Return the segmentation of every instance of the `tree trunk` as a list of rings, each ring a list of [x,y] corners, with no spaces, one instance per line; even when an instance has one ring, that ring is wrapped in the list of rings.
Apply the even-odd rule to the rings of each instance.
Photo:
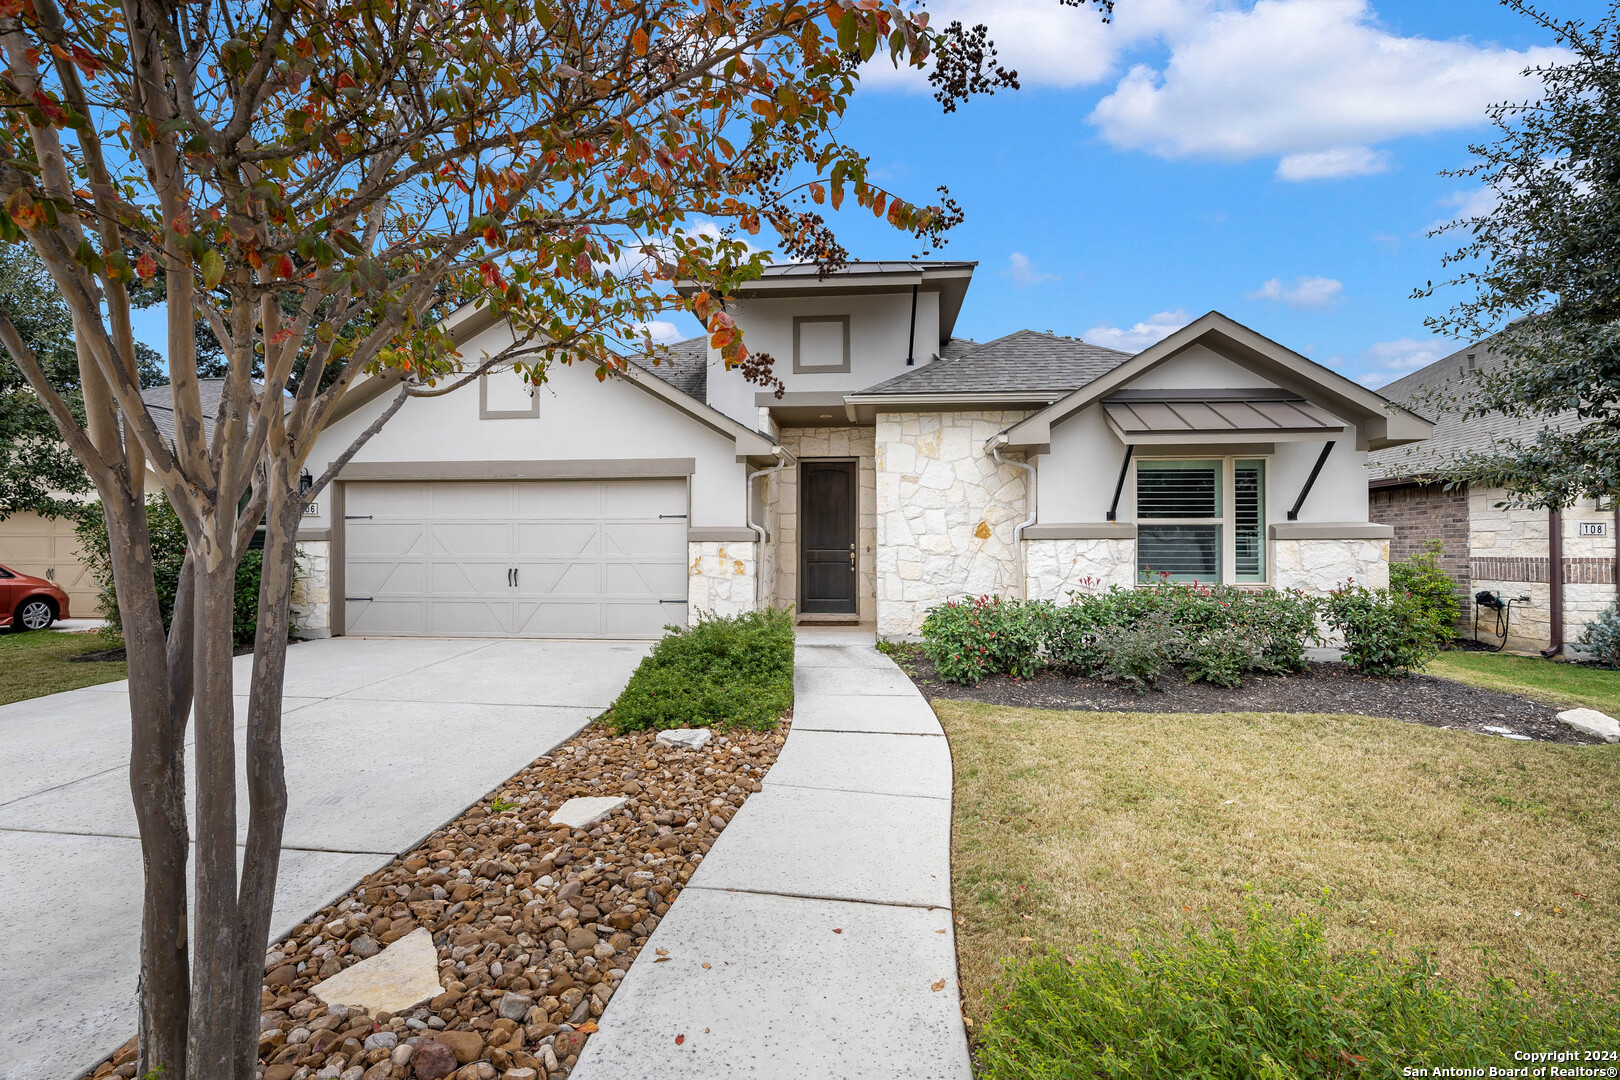
[[[235,1012],[238,1077],[252,1077],[256,1067],[261,992],[287,804],[282,737],[283,686],[296,548],[296,533],[302,513],[301,501],[287,486],[281,469],[275,469],[270,479],[272,493],[266,519],[266,533],[248,717],[246,760],[250,816],[238,906],[240,929],[238,944]]]
[[[130,783],[142,850],[144,885],[139,986],[138,1076],[160,1069],[166,1080],[185,1080],[187,1063],[187,1027],[190,1003],[186,888],[189,836],[185,797],[184,737],[188,702],[175,708],[162,620],[154,583],[144,502],[127,491],[103,490],[101,494],[109,535],[111,560],[128,662],[131,727]]]
[[[237,817],[232,654],[232,636],[236,559],[223,553],[230,544],[228,535],[223,541],[214,538],[212,551],[194,541],[191,547],[195,578],[194,688],[197,850],[194,898],[195,922],[192,947],[192,996],[187,1055],[188,1075],[204,1080],[225,1080],[235,1076],[233,993],[237,972]]]

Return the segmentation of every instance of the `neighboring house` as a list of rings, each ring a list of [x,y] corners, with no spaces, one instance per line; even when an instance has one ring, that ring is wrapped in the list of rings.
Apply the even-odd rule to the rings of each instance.
[[[644,637],[708,611],[729,614],[765,605],[793,605],[803,621],[868,622],[884,637],[915,637],[928,608],[949,598],[981,594],[1061,599],[1074,590],[1133,585],[1146,575],[1327,590],[1342,581],[1385,583],[1390,529],[1367,518],[1366,452],[1426,438],[1429,422],[1215,312],[1134,356],[1054,335],[1022,330],[980,345],[952,336],[975,267],[972,262],[861,262],[823,279],[813,266],[777,265],[726,303],[753,353],[770,353],[786,389],[781,398],[727,370],[701,338],[676,345],[672,360],[599,383],[590,367],[555,366],[538,392],[507,371],[482,377],[479,388],[411,402],[350,461],[300,533],[307,575],[295,596],[304,633]],[[357,387],[312,453],[309,469],[316,474],[384,409],[391,383],[379,377]],[[512,341],[511,329],[479,310],[463,309],[450,327],[469,364]]]
[[[70,608],[76,618],[100,617],[100,591],[84,560],[76,532],[76,521],[65,517],[48,518],[30,511],[10,515],[0,522],[0,560],[22,573],[50,579],[69,596]],[[144,390],[141,395],[152,413],[155,426],[172,443],[175,437],[171,395],[166,384]],[[209,379],[199,381],[199,392],[204,408],[206,434],[210,436],[223,380]],[[147,492],[162,491],[157,475],[147,468],[144,487]],[[84,498],[93,502],[97,497],[93,491]]]
[[[1617,555],[1615,535],[1620,525],[1615,499],[1583,499],[1559,512],[1508,507],[1504,489],[1462,484],[1449,488],[1431,479],[1440,466],[1461,453],[1490,452],[1499,439],[1531,440],[1543,426],[1569,431],[1580,423],[1572,412],[1547,417],[1510,419],[1499,413],[1464,419],[1469,382],[1478,372],[1498,368],[1505,360],[1486,344],[1469,346],[1381,388],[1382,394],[1435,421],[1433,436],[1421,444],[1384,450],[1370,455],[1370,517],[1395,529],[1390,552],[1397,559],[1422,551],[1431,538],[1443,541],[1441,565],[1457,584],[1461,615],[1459,627],[1469,637],[1474,633],[1475,594],[1484,590],[1515,601],[1508,616],[1507,648],[1519,651],[1555,650],[1578,637],[1587,622],[1616,601]],[[1497,612],[1489,607],[1479,610],[1480,641],[1496,646]]]

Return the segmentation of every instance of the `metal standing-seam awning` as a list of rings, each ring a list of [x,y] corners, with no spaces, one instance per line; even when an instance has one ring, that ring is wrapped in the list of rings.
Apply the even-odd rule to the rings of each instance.
[[[1230,390],[1120,390],[1101,400],[1111,426],[1127,444],[1171,440],[1179,437],[1236,437],[1288,441],[1321,437],[1343,430],[1344,422],[1290,391],[1261,388],[1246,388]]]

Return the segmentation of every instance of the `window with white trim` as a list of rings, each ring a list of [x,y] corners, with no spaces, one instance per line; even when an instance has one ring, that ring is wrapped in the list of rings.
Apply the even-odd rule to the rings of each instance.
[[[1240,583],[1264,583],[1268,576],[1265,536],[1265,468],[1263,460],[1230,458],[1198,459],[1138,459],[1135,463],[1138,579]]]

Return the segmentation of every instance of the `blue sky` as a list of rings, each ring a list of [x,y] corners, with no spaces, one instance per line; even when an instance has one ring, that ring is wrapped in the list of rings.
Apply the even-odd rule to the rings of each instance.
[[[987,24],[1005,65],[1017,69],[1024,87],[943,114],[919,79],[870,65],[840,134],[872,159],[879,180],[910,199],[926,202],[945,183],[968,215],[939,256],[980,262],[956,333],[982,341],[1027,326],[1135,351],[1213,308],[1370,386],[1380,385],[1454,350],[1422,325],[1450,301],[1410,299],[1414,288],[1439,275],[1447,240],[1426,238],[1426,230],[1486,196],[1477,185],[1436,174],[1469,163],[1467,144],[1490,136],[1484,108],[1493,101],[1534,97],[1536,85],[1519,74],[1529,64],[1558,58],[1547,32],[1490,0],[1118,0],[1114,23],[1054,0],[930,0],[932,18]],[[833,216],[839,236],[857,258],[906,258],[916,245],[863,210]],[[1549,0],[1557,17],[1596,20],[1607,6],[1599,0]],[[651,328],[662,339],[698,333],[696,320],[678,315]],[[137,334],[162,347],[161,309],[138,313]]]
[[[1446,241],[1425,238],[1425,231],[1483,194],[1476,185],[1436,173],[1468,163],[1467,144],[1490,134],[1483,110],[1493,100],[1534,96],[1534,84],[1518,74],[1533,60],[1551,58],[1549,33],[1487,0],[1118,0],[1115,23],[1103,26],[1093,10],[1060,6],[1056,0],[934,0],[933,17],[988,23],[1004,64],[1019,70],[1024,89],[974,101],[946,116],[926,92],[889,71],[863,83],[841,134],[870,156],[883,181],[918,201],[945,183],[968,215],[941,254],[980,262],[956,331],[980,341],[1025,326],[1135,350],[1212,308],[1369,385],[1379,385],[1452,350],[1422,324],[1446,302],[1410,300],[1413,289],[1438,274]],[[865,212],[836,216],[840,238],[859,258],[908,257],[915,245]],[[1606,5],[1583,1],[1554,4],[1558,16],[1596,19]]]

